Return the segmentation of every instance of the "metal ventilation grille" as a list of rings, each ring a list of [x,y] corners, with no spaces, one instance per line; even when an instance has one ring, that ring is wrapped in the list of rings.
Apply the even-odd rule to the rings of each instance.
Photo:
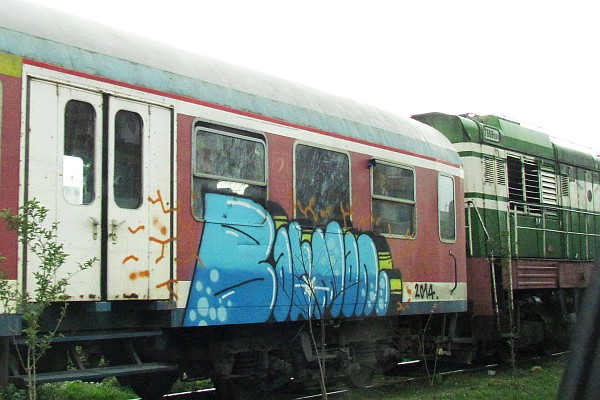
[[[495,179],[494,162],[493,158],[485,156],[484,157],[484,182],[487,183],[494,183]]]
[[[558,205],[558,198],[556,178],[555,172],[553,166],[543,165],[541,171],[541,178],[542,198],[542,202],[545,204]]]
[[[506,177],[505,162],[501,159],[496,159],[496,175],[497,183],[504,186],[507,182]]]
[[[566,175],[560,175],[560,183],[561,195],[563,196],[567,196],[567,198],[570,194],[570,180],[568,176]]]
[[[495,159],[489,156],[484,156],[484,182],[492,184],[496,183],[499,185],[506,185],[506,174],[504,166],[504,161],[501,159]]]

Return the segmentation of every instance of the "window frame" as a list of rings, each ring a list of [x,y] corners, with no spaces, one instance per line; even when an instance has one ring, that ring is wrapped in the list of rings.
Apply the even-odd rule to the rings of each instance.
[[[112,194],[114,203],[119,208],[125,210],[136,210],[141,208],[144,203],[144,177],[145,162],[144,158],[145,148],[147,144],[146,128],[143,117],[139,112],[124,108],[120,108],[114,115],[112,148],[109,150],[113,153],[112,161]],[[139,184],[136,188],[133,184],[129,187],[136,189],[135,197],[129,196],[123,196],[117,186],[117,175],[121,162],[123,161],[122,154],[126,152],[118,148],[118,137],[121,133],[118,123],[122,115],[134,117],[139,126],[139,130],[135,134],[139,134],[139,146],[134,141],[133,146],[137,146],[139,167],[137,166],[135,173],[139,180]],[[132,199],[135,198],[138,202],[134,205],[127,204],[127,199]]]
[[[370,183],[371,205],[371,226],[373,231],[385,237],[401,238],[402,239],[412,240],[416,239],[418,230],[417,215],[417,188],[416,171],[414,167],[406,164],[402,164],[378,159],[372,159],[370,167]],[[409,204],[413,206],[412,229],[412,235],[407,235],[385,232],[381,232],[375,229],[373,222],[374,214],[373,200],[377,200],[386,201],[403,204]],[[374,192],[375,183],[374,174],[374,170],[379,164],[407,170],[412,172],[413,186],[413,200],[410,200],[376,194]]]
[[[348,161],[347,177],[348,183],[348,200],[349,214],[347,218],[350,224],[352,224],[352,203],[353,199],[352,192],[352,159],[349,152],[341,149],[328,146],[324,146],[314,143],[303,141],[295,141],[292,149],[293,153],[292,177],[293,181],[292,183],[293,189],[293,215],[294,221],[304,217],[298,215],[297,203],[298,199],[297,180],[297,154],[298,146],[302,146],[314,148],[344,155]],[[324,222],[318,221],[310,226],[323,226],[332,221],[342,222],[334,218],[330,218]],[[346,217],[343,216],[344,220],[345,224]]]
[[[457,219],[456,190],[456,181],[454,176],[444,173],[438,172],[437,181],[437,202],[436,209],[437,207],[438,230],[438,234],[439,238],[442,243],[456,243],[458,235]],[[440,204],[440,191],[441,187],[440,182],[442,178],[447,178],[451,180],[452,184],[452,201],[454,209],[453,216],[453,227],[454,235],[452,239],[449,239],[442,237],[442,223]]]
[[[67,204],[78,206],[89,206],[95,202],[97,196],[96,192],[97,178],[95,175],[97,170],[96,149],[98,141],[98,133],[96,130],[98,116],[94,107],[89,101],[81,100],[74,98],[69,100],[65,103],[63,112],[64,116],[63,125],[63,185],[62,183],[63,198]],[[67,154],[67,144],[72,151],[68,152],[72,154],[74,150],[80,150],[81,148],[77,146],[76,140],[85,135],[72,134],[78,129],[72,129],[72,125],[67,123],[73,121],[68,118],[67,110],[69,110],[69,106],[78,103],[89,108],[91,119],[91,153],[88,161],[91,161],[90,170],[87,175],[85,169],[85,164],[82,165],[82,197],[81,202],[74,202],[69,199],[65,190],[66,187],[64,179],[67,175],[65,169],[65,164],[68,157],[72,157],[85,161],[79,155]],[[86,183],[91,183],[91,195],[89,199],[84,196]]]
[[[194,182],[195,178],[215,180],[223,180],[231,182],[246,184],[264,188],[265,196],[265,203],[268,199],[268,150],[267,139],[265,135],[249,130],[222,125],[204,120],[196,119],[192,125],[191,168],[191,180],[190,184],[191,206],[192,215],[195,220],[203,222],[206,221],[204,215],[196,215]],[[245,179],[234,178],[221,175],[209,174],[196,171],[197,143],[197,139],[198,131],[208,132],[214,134],[254,142],[260,144],[263,150],[264,168],[263,181],[257,181]]]
[[[515,153],[508,153],[506,158],[507,178],[507,191],[508,201],[513,204],[511,209],[516,209],[519,214],[540,216],[541,214],[541,208],[544,204],[542,197],[542,178],[541,173],[543,167],[542,160],[537,158]],[[518,160],[520,168],[519,187],[521,200],[511,197],[511,176],[510,159]],[[527,168],[532,168],[533,166],[536,171],[535,182],[537,184],[536,191],[531,189],[532,185],[528,181],[528,176],[532,176],[531,172],[528,173]],[[537,198],[533,195],[537,194]]]

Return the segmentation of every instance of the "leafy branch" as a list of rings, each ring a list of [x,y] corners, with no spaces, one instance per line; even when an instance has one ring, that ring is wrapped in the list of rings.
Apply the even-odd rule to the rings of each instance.
[[[64,245],[58,243],[57,236],[58,222],[53,222],[48,228],[44,224],[49,210],[34,199],[21,206],[17,214],[13,214],[11,210],[6,209],[0,210],[0,218],[4,220],[8,228],[16,232],[20,241],[27,250],[27,262],[34,278],[35,288],[32,293],[11,286],[7,280],[0,280],[0,303],[4,308],[4,312],[20,314],[23,322],[22,332],[15,332],[13,338],[16,344],[16,336],[22,336],[25,346],[25,351],[15,346],[21,364],[27,375],[29,400],[37,399],[36,384],[37,364],[51,346],[51,341],[55,336],[66,314],[68,295],[66,291],[70,279],[80,271],[90,268],[98,260],[94,258],[78,265],[74,272],[70,272],[59,278],[59,271],[69,255],[64,251]],[[41,316],[50,304],[62,302],[59,315],[51,330],[43,330],[40,322]]]

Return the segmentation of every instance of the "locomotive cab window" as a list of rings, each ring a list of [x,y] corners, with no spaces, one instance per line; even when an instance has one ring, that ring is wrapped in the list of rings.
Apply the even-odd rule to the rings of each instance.
[[[88,205],[94,200],[95,175],[95,126],[96,114],[94,108],[91,104],[81,101],[71,100],[65,105],[64,126],[63,180],[63,196],[68,203],[74,205]]]
[[[508,186],[509,199],[512,203],[512,207],[520,211],[532,213],[539,213],[540,208],[533,205],[540,204],[540,169],[536,160],[518,156],[510,155],[507,158]]]
[[[305,220],[308,225],[323,225],[331,221],[338,221],[340,225],[345,226],[350,223],[350,192],[349,159],[347,154],[306,145],[298,144],[295,149],[295,214],[297,218]]]
[[[372,220],[373,230],[383,234],[396,235],[406,237],[414,237],[415,233],[415,188],[414,171],[408,168],[377,162],[372,166]]]
[[[225,127],[197,122],[195,126],[193,152],[193,189],[192,198],[194,217],[201,220],[204,216],[204,194],[209,193],[219,193],[237,195],[251,198],[264,204],[266,197],[266,152],[264,139],[260,135]]]
[[[443,175],[438,175],[438,206],[439,228],[440,239],[444,242],[454,242],[456,239],[456,220],[455,189],[454,180],[452,177]]]

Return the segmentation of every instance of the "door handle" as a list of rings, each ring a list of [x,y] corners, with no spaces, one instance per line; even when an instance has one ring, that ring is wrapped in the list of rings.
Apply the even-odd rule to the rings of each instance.
[[[98,227],[100,224],[99,220],[93,217],[89,217],[89,218],[92,222],[93,226],[92,225],[92,230],[93,240],[97,240],[98,234]]]
[[[450,258],[451,256],[453,260],[454,270],[454,277],[455,281],[454,286],[450,292],[451,296],[453,294],[457,287],[458,283],[458,279],[457,262],[456,256],[453,254],[451,250],[449,252]]]
[[[109,236],[111,239],[113,243],[117,243],[117,228],[126,221],[123,221],[125,220],[118,222],[114,219],[112,220],[111,221],[111,226]]]

